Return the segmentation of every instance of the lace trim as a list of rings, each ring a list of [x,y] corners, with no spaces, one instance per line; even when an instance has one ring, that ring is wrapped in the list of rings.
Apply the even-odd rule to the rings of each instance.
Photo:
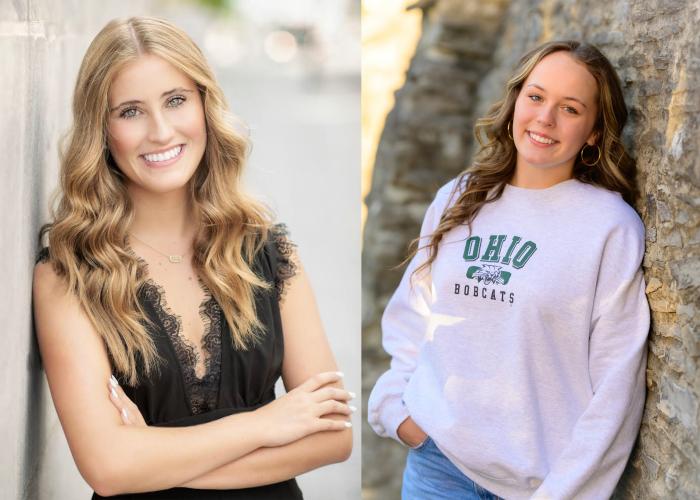
[[[142,275],[146,277],[142,286],[145,300],[151,303],[173,346],[182,370],[186,394],[193,414],[200,414],[215,409],[217,404],[221,370],[222,335],[220,306],[198,275],[197,280],[206,294],[199,307],[199,314],[204,326],[201,351],[204,358],[204,374],[202,378],[197,378],[196,371],[200,357],[195,345],[182,334],[182,318],[172,311],[166,301],[164,288],[148,276],[148,264],[132,251],[131,254],[138,260]],[[37,256],[36,262],[44,262],[50,259],[49,247],[43,247]]]
[[[50,258],[49,247],[43,247],[37,255],[35,260],[35,264],[39,263],[40,262],[47,262]]]
[[[186,394],[193,414],[197,415],[215,409],[217,404],[221,370],[221,308],[199,276],[197,280],[206,294],[199,307],[199,314],[204,326],[201,349],[204,366],[204,374],[201,379],[195,374],[200,358],[199,351],[192,342],[182,334],[182,317],[174,313],[167,303],[164,288],[148,276],[143,283],[144,298],[154,305],[154,309],[170,340],[182,370]],[[148,265],[144,260],[136,256],[147,273]]]
[[[278,253],[277,264],[277,269],[273,271],[275,276],[274,283],[275,289],[279,298],[283,297],[286,282],[297,273],[298,267],[292,257],[295,251],[296,246],[289,238],[289,232],[287,226],[281,222],[271,227],[270,232],[270,240],[274,243]]]

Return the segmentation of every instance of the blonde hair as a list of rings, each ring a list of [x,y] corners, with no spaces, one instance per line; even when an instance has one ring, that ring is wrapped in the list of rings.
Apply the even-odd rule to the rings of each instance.
[[[140,381],[139,365],[148,376],[160,361],[154,343],[145,327],[150,321],[139,303],[137,294],[147,277],[143,262],[128,248],[127,237],[134,210],[124,183],[124,177],[115,164],[107,147],[108,92],[112,81],[125,65],[145,54],[161,57],[195,82],[202,99],[206,123],[207,142],[202,160],[189,183],[189,193],[199,225],[193,245],[193,263],[200,277],[220,306],[231,331],[234,348],[247,349],[263,331],[255,311],[255,293],[271,286],[253,270],[253,259],[266,240],[271,218],[266,209],[241,191],[240,180],[249,147],[247,140],[236,132],[230,123],[224,95],[199,48],[183,31],[162,20],[142,17],[110,21],[92,41],[81,64],[73,96],[73,125],[64,139],[61,155],[58,209],[51,208],[52,222],[42,226],[39,239],[48,233],[50,261],[58,275],[64,278],[107,347],[114,369],[134,386]]]
[[[573,177],[580,181],[618,192],[632,206],[638,195],[634,182],[635,164],[622,143],[621,134],[627,119],[627,112],[618,76],[610,62],[595,46],[575,41],[551,41],[543,44],[526,53],[520,60],[506,86],[504,97],[493,105],[484,117],[477,120],[474,132],[480,146],[472,165],[461,173],[451,196],[456,198],[455,203],[443,213],[435,231],[428,237],[430,241],[423,248],[427,248],[428,258],[415,270],[414,274],[430,267],[437,256],[438,246],[444,235],[458,225],[466,224],[471,235],[471,224],[483,205],[498,200],[515,170],[516,160],[516,148],[509,134],[508,128],[513,116],[516,101],[523,84],[534,68],[545,56],[558,51],[566,51],[574,58],[585,65],[597,82],[598,90],[598,111],[593,130],[598,132],[597,145],[600,149],[600,159],[592,166],[585,165],[594,162],[598,155],[584,152],[585,164],[579,154],[573,166]],[[420,238],[413,241],[414,248],[411,257],[417,252]]]

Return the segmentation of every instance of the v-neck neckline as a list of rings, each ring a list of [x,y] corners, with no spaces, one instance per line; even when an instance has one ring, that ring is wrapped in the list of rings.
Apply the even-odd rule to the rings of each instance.
[[[205,353],[205,342],[207,338],[212,332],[212,318],[207,315],[206,308],[213,299],[211,292],[198,274],[196,277],[200,288],[204,293],[204,297],[200,302],[198,308],[198,314],[202,322],[203,326],[202,334],[198,346],[184,334],[182,315],[176,313],[168,303],[165,288],[155,280],[149,271],[150,267],[147,261],[130,249],[143,271],[144,283],[150,284],[157,292],[159,305],[164,315],[172,319],[177,327],[174,335],[183,346],[194,354],[195,359],[192,367],[195,382],[201,383],[210,372],[209,361],[211,357],[211,353]],[[202,377],[197,376],[197,362],[201,354],[204,365],[204,372]]]
[[[210,366],[210,362],[212,354],[205,349],[206,342],[212,333],[212,318],[207,314],[206,310],[213,297],[208,289],[198,277],[200,284],[205,295],[198,307],[198,313],[203,325],[202,335],[199,341],[199,346],[196,346],[194,341],[187,337],[184,333],[182,315],[174,312],[167,300],[167,296],[164,287],[154,280],[151,276],[145,278],[144,282],[154,288],[157,292],[159,304],[158,304],[162,311],[163,315],[172,320],[176,326],[176,330],[172,335],[167,335],[171,340],[179,343],[187,351],[188,355],[192,355],[194,359],[193,365],[186,365],[192,368],[195,382],[201,384],[211,371]],[[204,367],[204,373],[200,378],[197,374],[198,362],[201,356]],[[183,361],[182,357],[178,355],[178,360]],[[174,336],[177,340],[173,339]]]

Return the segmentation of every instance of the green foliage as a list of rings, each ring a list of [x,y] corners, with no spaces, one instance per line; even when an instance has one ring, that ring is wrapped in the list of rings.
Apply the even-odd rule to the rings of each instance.
[[[233,8],[235,2],[232,0],[189,0],[193,3],[201,6],[207,9],[221,13],[230,12]]]

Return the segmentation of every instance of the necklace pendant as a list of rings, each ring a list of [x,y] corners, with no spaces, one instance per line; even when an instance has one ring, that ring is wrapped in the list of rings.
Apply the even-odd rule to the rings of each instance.
[[[170,262],[173,263],[180,263],[182,260],[182,256],[178,255],[169,255],[168,257]]]

